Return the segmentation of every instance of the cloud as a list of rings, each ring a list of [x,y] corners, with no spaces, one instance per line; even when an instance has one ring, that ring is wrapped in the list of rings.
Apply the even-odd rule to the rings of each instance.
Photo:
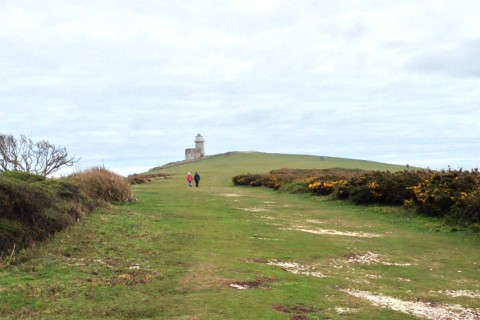
[[[449,160],[464,166],[480,155],[477,149],[467,147],[480,139],[474,120],[480,116],[478,85],[480,44],[477,32],[476,1],[407,1],[394,3],[382,1],[326,2],[310,1],[180,1],[87,1],[72,3],[56,0],[37,2],[25,1],[1,1],[0,6],[0,114],[3,132],[26,135],[33,139],[44,139],[65,146],[82,159],[82,167],[103,161],[114,168],[147,168],[183,158],[184,148],[191,147],[194,135],[200,132],[206,139],[207,153],[248,150],[294,153],[309,153],[356,158],[417,163],[444,163]]]
[[[430,52],[425,54],[410,61],[407,65],[411,69],[425,73],[436,74],[442,73],[443,74],[456,77],[480,78],[480,62],[478,58],[480,55],[480,38],[466,41],[452,48]]]

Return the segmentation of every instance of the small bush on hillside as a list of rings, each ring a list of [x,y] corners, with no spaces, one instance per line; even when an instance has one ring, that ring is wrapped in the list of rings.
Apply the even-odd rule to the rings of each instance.
[[[232,178],[233,183],[237,185],[252,186],[258,187],[259,186],[271,187],[273,185],[272,180],[273,179],[267,175],[269,174],[241,174],[243,175],[239,175]]]
[[[100,199],[107,202],[121,202],[125,203],[135,201],[135,198],[132,191],[131,186],[127,179],[115,173],[114,173],[103,167],[95,167],[88,170],[78,173],[73,174],[68,178],[72,181],[84,192],[90,197],[96,199]]]
[[[446,218],[449,222],[458,223],[461,225],[470,225],[479,232],[480,230],[480,190],[473,191],[475,192],[461,194],[460,198],[455,202]]]
[[[414,199],[418,212],[425,215],[439,217],[445,217],[453,214],[458,217],[462,217],[463,220],[472,218],[466,217],[467,213],[459,213],[460,208],[474,208],[480,187],[480,175],[478,171],[461,171],[438,172],[411,188],[414,194]],[[455,213],[449,213],[453,208]]]

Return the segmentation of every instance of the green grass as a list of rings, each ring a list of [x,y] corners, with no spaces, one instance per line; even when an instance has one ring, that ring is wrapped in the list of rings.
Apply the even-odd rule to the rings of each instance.
[[[139,202],[95,212],[49,241],[21,253],[12,261],[4,260],[0,266],[0,319],[287,319],[296,316],[306,319],[373,319],[417,319],[412,316],[375,305],[347,294],[342,289],[364,290],[403,299],[462,305],[469,308],[480,308],[480,299],[447,296],[438,292],[445,290],[477,290],[480,286],[479,235],[466,232],[448,232],[435,220],[418,218],[402,210],[376,206],[362,207],[323,198],[279,193],[263,188],[234,187],[229,179],[236,174],[263,172],[284,167],[305,168],[345,167],[349,168],[402,170],[402,167],[361,161],[341,159],[252,153],[239,153],[171,167],[160,171],[176,174],[171,179],[157,180],[149,184],[134,186]],[[320,278],[287,272],[280,267],[265,262],[275,260],[282,262],[294,262],[309,266],[326,277]],[[381,262],[410,263],[411,266],[347,263],[348,257],[369,252],[379,254]],[[293,230],[299,226],[305,229],[325,229],[376,234],[381,237],[367,238],[316,234]],[[188,188],[185,176],[188,171],[198,171],[202,178],[200,188]],[[229,284],[255,281],[262,284],[257,288],[242,291],[231,288]]]

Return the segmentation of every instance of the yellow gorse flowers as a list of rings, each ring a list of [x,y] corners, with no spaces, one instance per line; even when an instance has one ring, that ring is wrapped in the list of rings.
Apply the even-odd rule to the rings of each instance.
[[[314,182],[309,183],[308,185],[308,189],[320,194],[329,194],[334,192],[336,186],[342,185],[343,186],[347,185],[347,181],[343,179],[339,180],[327,181],[322,181],[318,180]]]

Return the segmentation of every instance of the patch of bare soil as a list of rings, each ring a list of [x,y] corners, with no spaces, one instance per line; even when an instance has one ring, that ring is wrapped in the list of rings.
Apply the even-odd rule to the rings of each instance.
[[[236,289],[241,290],[255,289],[268,287],[268,284],[276,281],[276,279],[272,278],[258,278],[258,279],[251,281],[238,281],[229,284],[229,287]]]
[[[347,263],[369,264],[381,264],[389,266],[411,266],[411,264],[409,263],[395,263],[387,261],[381,261],[382,255],[372,252],[367,252],[365,253],[358,253],[352,254],[347,257]]]
[[[249,212],[266,212],[271,210],[264,208],[263,208],[238,208],[238,209]]]
[[[312,313],[318,313],[322,310],[316,307],[308,306],[302,304],[298,304],[296,305],[287,306],[283,305],[277,305],[273,306],[274,310],[289,314],[290,316],[290,320],[301,320],[308,319],[307,314]]]
[[[480,310],[466,308],[457,304],[440,304],[422,301],[406,301],[392,297],[376,294],[366,291],[362,291],[350,289],[347,289],[343,291],[355,297],[365,299],[371,302],[375,305],[389,308],[389,309],[401,312],[421,318],[435,320],[480,320]]]
[[[261,216],[261,218],[269,220],[277,220],[273,217],[267,216]]]
[[[300,226],[295,226],[292,228],[286,228],[281,230],[290,230],[299,231],[316,234],[323,235],[333,235],[344,236],[355,237],[368,238],[381,237],[381,235],[380,234],[361,232],[345,232],[336,230],[326,229],[307,229],[306,227]]]
[[[309,219],[311,220],[306,220],[307,223],[318,224],[324,224],[324,222],[319,220],[315,220]]]
[[[222,194],[222,196],[227,197],[240,197],[243,195],[237,194],[229,193],[227,194]]]
[[[256,235],[253,236],[249,238],[252,239],[260,240],[271,241],[280,241],[280,239],[275,238],[271,238],[259,237]]]
[[[377,254],[372,252],[369,252],[365,253],[358,253],[352,254],[347,257],[347,263],[355,263],[366,264],[379,263],[380,261],[380,254]]]
[[[438,293],[449,296],[454,297],[466,297],[475,299],[479,299],[480,297],[480,290],[473,291],[467,290],[445,290],[441,291],[438,291]]]
[[[269,260],[266,264],[271,265],[282,267],[282,269],[288,272],[295,274],[299,274],[320,278],[325,278],[326,276],[319,272],[315,271],[316,267],[312,265],[302,265],[295,262],[282,262],[275,260]]]

